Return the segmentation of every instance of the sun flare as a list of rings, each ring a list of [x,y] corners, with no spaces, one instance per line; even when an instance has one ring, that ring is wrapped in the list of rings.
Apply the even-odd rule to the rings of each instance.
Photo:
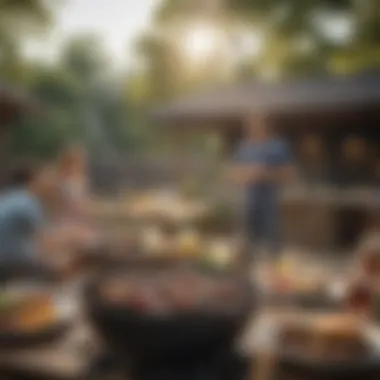
[[[209,25],[197,25],[188,30],[185,34],[184,41],[184,46],[185,52],[188,58],[196,62],[201,62],[210,58],[217,52],[221,45],[221,38],[220,34],[217,29]]]

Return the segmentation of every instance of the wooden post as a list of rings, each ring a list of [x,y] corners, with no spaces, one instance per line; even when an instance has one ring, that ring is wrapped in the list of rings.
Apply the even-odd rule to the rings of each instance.
[[[7,127],[6,126],[2,126],[1,128],[0,126],[0,189],[5,186],[7,182],[9,164],[9,131]]]

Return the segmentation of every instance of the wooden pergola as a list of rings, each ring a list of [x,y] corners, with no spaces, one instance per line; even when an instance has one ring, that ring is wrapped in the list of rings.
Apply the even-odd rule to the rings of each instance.
[[[189,125],[189,124],[235,120],[245,114],[250,114],[256,112],[284,116],[309,116],[313,114],[327,113],[332,114],[343,112],[349,108],[359,110],[364,108],[378,110],[380,103],[380,74],[373,74],[350,76],[327,77],[302,80],[272,83],[262,82],[256,80],[238,84],[222,86],[195,94],[163,106],[159,107],[153,111],[154,118],[161,123]]]

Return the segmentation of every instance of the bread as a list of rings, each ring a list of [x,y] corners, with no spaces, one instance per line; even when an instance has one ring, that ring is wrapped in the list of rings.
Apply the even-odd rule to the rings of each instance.
[[[355,339],[361,336],[361,332],[362,330],[360,322],[357,319],[350,315],[335,315],[329,316],[317,317],[315,321],[312,324],[312,329],[314,333],[327,338],[340,338]]]
[[[366,350],[366,344],[362,334],[362,328],[360,323],[354,318],[348,315],[337,315],[335,316],[323,317],[313,323],[313,340],[312,353],[315,357],[319,357],[325,360],[348,360],[351,358],[356,358],[365,354]]]
[[[304,324],[291,324],[283,327],[281,338],[281,348],[287,351],[291,351],[301,356],[319,360],[335,361],[348,360],[359,357],[367,352],[366,344],[362,336],[361,324],[354,318],[349,315],[333,315],[331,316],[324,316],[318,317]]]

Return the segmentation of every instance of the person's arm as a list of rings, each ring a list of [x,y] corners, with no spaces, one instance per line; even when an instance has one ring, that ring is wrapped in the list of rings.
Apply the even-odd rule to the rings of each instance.
[[[270,181],[283,183],[291,181],[297,178],[297,171],[295,165],[291,164],[286,164],[276,168],[266,170],[264,174],[265,179]]]
[[[68,244],[68,240],[66,236],[59,230],[51,228],[46,227],[38,231],[36,235],[36,244],[38,252],[41,257],[48,257],[60,251],[65,248]]]
[[[256,165],[252,165],[254,164],[248,165],[234,164],[229,167],[228,172],[228,177],[232,183],[233,182],[239,184],[251,183],[263,179],[267,174],[267,170],[264,166]]]
[[[18,232],[21,247],[25,247],[25,255],[29,256],[30,259],[40,259],[54,249],[51,244],[47,243],[47,235],[45,235],[46,222],[40,209],[33,202],[28,199],[20,199],[13,213],[13,223],[14,227]]]
[[[259,181],[265,177],[266,173],[266,167],[253,159],[254,153],[249,145],[242,144],[238,149],[233,158],[233,162],[229,165],[227,177],[232,182],[239,184],[253,183],[254,182]]]

